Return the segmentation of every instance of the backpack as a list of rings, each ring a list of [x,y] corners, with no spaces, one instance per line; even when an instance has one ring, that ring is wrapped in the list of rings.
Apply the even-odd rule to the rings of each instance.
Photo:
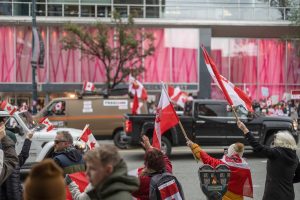
[[[167,199],[184,200],[184,194],[181,185],[175,176],[170,173],[166,172],[162,172],[164,173],[155,174],[151,177],[149,193],[149,199],[152,200],[163,200]]]

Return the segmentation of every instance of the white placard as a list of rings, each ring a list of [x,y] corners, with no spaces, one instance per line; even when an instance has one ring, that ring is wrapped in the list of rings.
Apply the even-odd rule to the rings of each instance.
[[[92,103],[92,101],[83,101],[83,108],[82,112],[85,113],[93,112]]]
[[[118,109],[127,109],[128,107],[128,100],[104,100],[103,102],[103,106],[116,106],[120,108]]]

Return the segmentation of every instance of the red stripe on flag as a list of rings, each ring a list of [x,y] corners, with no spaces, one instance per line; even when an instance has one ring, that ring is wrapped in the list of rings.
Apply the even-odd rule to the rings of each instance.
[[[233,105],[233,103],[227,91],[224,86],[220,75],[213,61],[208,54],[205,48],[203,47],[205,46],[201,46],[203,53],[203,54],[206,64],[209,64],[215,76],[220,87],[223,92],[226,99],[230,105]]]

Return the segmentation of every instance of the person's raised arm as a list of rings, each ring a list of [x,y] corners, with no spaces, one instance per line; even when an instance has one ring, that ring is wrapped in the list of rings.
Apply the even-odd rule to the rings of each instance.
[[[253,135],[248,129],[245,125],[244,123],[239,120],[237,121],[237,125],[242,131],[243,132],[246,139],[249,143],[254,149],[255,150],[262,153],[269,158],[274,158],[278,156],[279,154],[279,152],[275,149],[271,148],[268,146],[260,144],[254,137]]]

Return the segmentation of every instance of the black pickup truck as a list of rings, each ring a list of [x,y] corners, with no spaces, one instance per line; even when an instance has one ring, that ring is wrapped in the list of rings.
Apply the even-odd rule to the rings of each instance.
[[[194,100],[193,102],[192,109],[189,115],[179,115],[179,118],[188,136],[192,141],[197,143],[202,146],[214,146],[219,148],[223,148],[237,141],[242,142],[247,145],[247,143],[241,131],[237,126],[235,117],[233,112],[229,111],[229,107],[226,101],[218,100]],[[287,130],[291,132],[297,143],[298,143],[298,139],[297,122],[288,117],[282,117],[250,116],[244,112],[237,112],[240,120],[244,122],[248,128],[262,144],[271,145],[273,141],[275,133],[280,130]],[[131,146],[136,146],[140,145],[141,137],[142,134],[146,134],[150,138],[152,138],[154,126],[155,114],[145,114],[137,115],[125,114],[125,134],[122,136],[123,140]],[[172,154],[171,153],[172,146],[179,146],[186,145],[184,137],[179,125],[175,126],[162,135],[162,150],[168,155]]]

